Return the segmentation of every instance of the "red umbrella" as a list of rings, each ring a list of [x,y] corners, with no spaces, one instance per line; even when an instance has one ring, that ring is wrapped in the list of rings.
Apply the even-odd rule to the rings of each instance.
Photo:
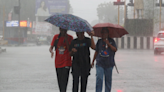
[[[128,34],[128,32],[121,26],[117,24],[107,23],[99,23],[94,26],[93,27],[95,34],[94,36],[101,37],[101,32],[102,28],[107,27],[109,31],[109,36],[112,38],[117,38],[121,37],[126,34]]]

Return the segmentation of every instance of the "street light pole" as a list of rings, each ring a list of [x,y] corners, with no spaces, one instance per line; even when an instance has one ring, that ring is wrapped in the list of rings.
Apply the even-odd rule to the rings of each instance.
[[[118,6],[118,26],[119,24],[119,18],[120,12],[119,14],[120,8],[119,4]]]
[[[5,8],[3,4],[3,39],[4,41],[4,36],[5,24]]]
[[[118,23],[119,25],[119,21],[120,11],[120,5],[124,5],[126,3],[124,2],[120,2],[120,0],[117,0],[117,2],[114,2],[114,5],[118,5]]]
[[[18,20],[19,24],[18,31],[19,39],[18,37],[19,40],[18,41],[19,45],[21,43],[21,39],[20,28],[20,0],[18,0],[19,13],[18,14]]]
[[[134,8],[134,16],[133,14],[135,20],[135,7]],[[133,4],[135,5],[135,3]]]
[[[159,30],[161,30],[161,14],[162,14],[161,10],[162,4],[162,0],[160,0],[160,19]]]
[[[125,2],[124,7],[124,25],[125,23],[125,19],[127,18],[126,13],[127,12],[126,7],[126,0],[123,2]]]

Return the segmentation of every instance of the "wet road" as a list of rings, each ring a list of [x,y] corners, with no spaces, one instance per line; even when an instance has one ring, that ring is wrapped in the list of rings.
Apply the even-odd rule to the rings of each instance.
[[[54,59],[50,59],[50,54],[48,51],[49,47],[47,46],[35,46],[31,47],[6,47],[8,52],[4,53],[0,53],[0,92],[59,92],[56,78],[56,74],[54,66]],[[114,67],[113,74],[113,81],[112,92],[164,92],[164,55],[154,56],[153,51],[151,50],[119,50],[116,54],[115,60],[120,74],[117,74],[117,73]],[[89,77],[88,83],[87,92],[95,92],[95,69],[94,67],[91,71],[91,75]],[[68,88],[68,92],[71,92],[72,86],[72,76],[70,75],[69,79]],[[92,58],[93,53],[92,51],[91,56]]]

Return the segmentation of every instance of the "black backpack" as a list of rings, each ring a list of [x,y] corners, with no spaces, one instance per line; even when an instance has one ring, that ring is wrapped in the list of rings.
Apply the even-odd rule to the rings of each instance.
[[[58,37],[56,41],[55,39],[54,45],[56,51],[57,47],[57,46],[60,36],[61,38],[61,34],[60,33]]]

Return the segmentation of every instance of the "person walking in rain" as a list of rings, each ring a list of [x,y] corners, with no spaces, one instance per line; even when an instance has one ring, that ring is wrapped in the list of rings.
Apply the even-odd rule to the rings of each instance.
[[[89,34],[91,35],[91,39],[84,36],[84,32],[76,32],[77,38],[72,41],[70,47],[69,52],[70,50],[70,55],[74,56],[73,57],[72,66],[73,84],[72,92],[78,92],[79,86],[79,80],[80,78],[81,86],[81,91],[79,92],[86,92],[87,84],[88,77],[90,73],[91,66],[90,59],[90,52],[89,48],[95,49],[96,46],[95,45],[92,35],[94,34],[93,31]]]
[[[117,50],[117,48],[115,42],[112,38],[109,38],[109,30],[106,28],[102,28],[101,32],[102,38],[98,40],[98,41],[96,45],[96,49],[93,59],[91,67],[92,66],[93,68],[94,64],[95,58],[97,62],[96,63],[96,92],[102,92],[103,78],[105,75],[105,92],[111,92],[112,82],[112,71],[115,64],[114,58],[115,54],[115,53]]]
[[[56,69],[58,84],[60,92],[66,92],[67,86],[69,75],[70,68],[72,64],[71,57],[69,53],[69,46],[71,42],[73,39],[73,37],[67,34],[67,30],[65,29],[59,28],[60,30],[60,34],[58,34],[54,36],[49,50],[51,54],[52,59],[54,54],[53,50],[54,46],[56,51],[55,64]]]

